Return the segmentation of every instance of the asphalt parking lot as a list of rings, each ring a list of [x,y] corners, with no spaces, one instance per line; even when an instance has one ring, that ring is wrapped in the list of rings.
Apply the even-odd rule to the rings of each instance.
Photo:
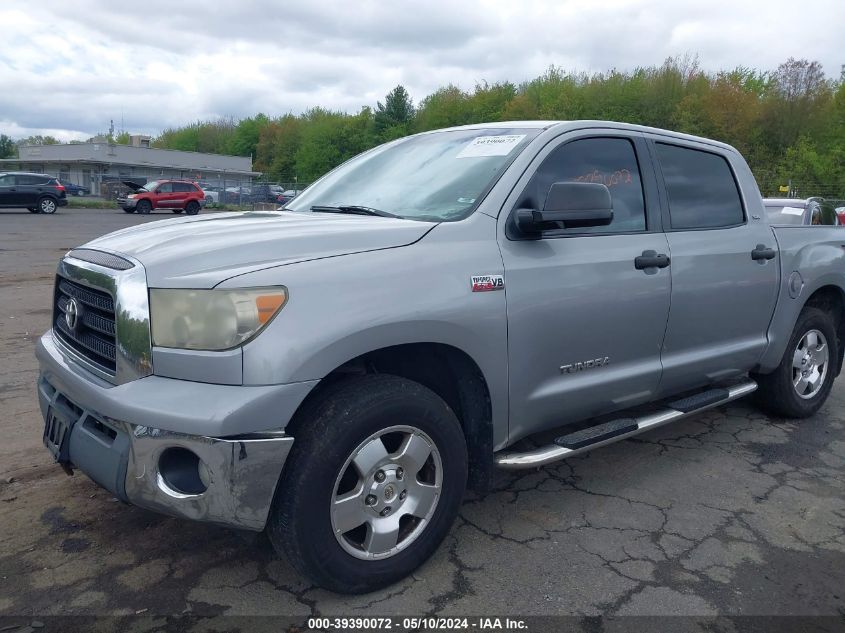
[[[309,615],[627,614],[648,615],[845,615],[845,379],[840,377],[826,406],[813,418],[799,423],[766,417],[744,401],[544,469],[499,476],[492,494],[468,497],[456,525],[437,554],[412,577],[383,591],[360,597],[338,596],[308,585],[283,559],[276,558],[264,537],[159,516],[118,502],[82,475],[67,477],[51,460],[41,444],[41,422],[34,388],[37,372],[33,349],[37,337],[49,327],[54,264],[68,249],[111,230],[170,217],[170,213],[140,217],[107,210],[61,210],[54,217],[0,210],[0,615],[31,618],[52,615]],[[152,617],[151,628],[164,621]]]

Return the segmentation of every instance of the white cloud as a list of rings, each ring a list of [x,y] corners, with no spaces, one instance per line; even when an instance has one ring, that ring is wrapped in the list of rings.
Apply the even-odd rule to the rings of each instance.
[[[110,118],[134,132],[158,133],[162,128],[220,116],[244,117],[261,111],[271,115],[302,111],[315,105],[351,111],[373,104],[398,83],[403,83],[417,102],[438,87],[450,82],[469,89],[479,81],[511,80],[518,83],[542,73],[550,64],[590,72],[659,64],[668,56],[696,52],[703,67],[712,70],[740,65],[772,70],[789,56],[818,59],[830,76],[837,77],[843,61],[838,30],[845,21],[845,5],[838,0],[808,0],[797,7],[789,0],[715,0],[696,4],[666,0],[604,0],[600,3],[547,0],[451,0],[342,3],[317,0],[291,0],[283,4],[260,0],[221,4],[193,1],[148,0],[131,8],[103,0],[44,0],[36,10],[24,0],[6,0],[0,7],[0,23],[5,27],[0,52],[0,131],[8,134],[51,133],[64,139],[85,137],[108,128]]]

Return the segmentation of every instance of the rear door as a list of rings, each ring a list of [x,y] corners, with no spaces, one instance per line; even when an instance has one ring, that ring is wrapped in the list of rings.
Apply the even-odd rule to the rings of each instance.
[[[31,175],[24,174],[16,176],[16,183],[18,203],[25,206],[36,206],[38,199],[47,188],[49,183],[49,178],[45,176]],[[57,197],[58,193],[55,187],[50,187],[50,193]]]
[[[749,213],[749,202],[743,194],[760,196],[747,166],[738,154],[700,143],[677,143],[655,135],[649,142],[659,170],[665,205],[664,225],[670,250],[672,278],[671,306],[662,353],[663,373],[659,392],[667,395],[743,374],[757,363],[767,344],[767,330],[776,302],[779,277],[776,243],[759,201],[751,207],[754,213]],[[738,175],[742,180],[744,189],[738,185]]]
[[[645,142],[639,134],[614,131],[602,134],[594,130],[570,133],[544,147],[518,184],[502,212],[500,245],[504,264],[507,301],[510,396],[510,433],[513,438],[651,400],[661,377],[660,351],[669,310],[670,278],[669,268],[636,269],[635,259],[647,251],[667,254],[667,239],[662,232],[657,189]],[[610,226],[545,231],[539,239],[520,239],[506,229],[516,208],[541,208],[552,183],[574,181],[606,183],[612,195],[614,218]]]
[[[194,192],[194,188],[192,184],[185,182],[173,182],[173,207],[178,208],[184,208],[188,197],[190,193]]]

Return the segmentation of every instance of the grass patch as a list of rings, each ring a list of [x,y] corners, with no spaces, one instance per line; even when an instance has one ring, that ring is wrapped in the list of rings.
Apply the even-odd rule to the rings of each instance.
[[[106,209],[119,209],[119,207],[115,201],[105,200],[97,198],[81,197],[74,196],[68,198],[68,208],[83,208]]]

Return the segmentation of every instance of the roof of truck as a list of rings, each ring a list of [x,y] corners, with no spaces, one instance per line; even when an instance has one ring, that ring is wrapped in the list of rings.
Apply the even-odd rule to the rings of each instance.
[[[456,130],[489,129],[532,129],[545,130],[558,127],[563,127],[575,130],[596,128],[603,129],[613,129],[649,133],[678,139],[703,143],[729,150],[736,151],[732,146],[716,140],[664,129],[634,124],[600,120],[533,120],[531,121],[520,121],[486,122],[433,130],[427,133]]]

